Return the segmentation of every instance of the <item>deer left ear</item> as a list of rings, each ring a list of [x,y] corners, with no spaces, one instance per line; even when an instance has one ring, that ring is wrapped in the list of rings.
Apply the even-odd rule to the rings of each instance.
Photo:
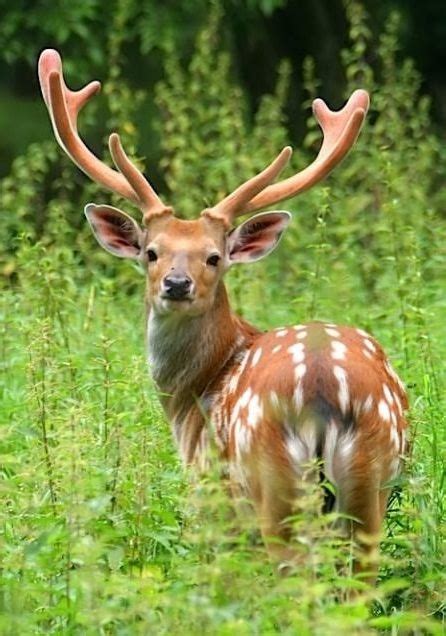
[[[134,219],[124,212],[111,206],[103,205],[88,204],[85,208],[85,214],[97,240],[104,249],[113,254],[122,258],[127,258],[138,259],[140,254],[143,242],[143,232]]]
[[[259,260],[270,253],[277,245],[284,231],[287,227],[291,219],[291,213],[284,211],[275,211],[262,213],[255,215],[237,227],[228,235],[227,242],[227,260],[230,264],[240,262],[251,262]]]

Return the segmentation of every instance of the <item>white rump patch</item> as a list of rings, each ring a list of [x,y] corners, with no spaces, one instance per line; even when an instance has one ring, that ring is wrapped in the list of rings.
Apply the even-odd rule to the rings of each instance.
[[[338,485],[341,480],[348,469],[354,453],[355,441],[355,436],[353,432],[340,432],[335,421],[331,420],[328,424],[326,429],[323,453],[324,467],[324,472],[326,476],[333,484]],[[338,475],[335,474],[335,466],[336,464]]]
[[[315,423],[311,421],[305,421],[299,426],[299,430],[290,434],[286,442],[286,447],[295,470],[298,473],[303,472],[307,464],[316,457],[317,435],[317,429]]]
[[[333,372],[339,384],[339,388],[338,395],[339,405],[343,414],[345,414],[347,410],[349,403],[349,390],[347,374],[344,368],[337,365],[333,366]]]
[[[334,339],[331,343],[331,347],[332,351],[331,355],[334,360],[344,360],[346,357],[347,347],[343,342],[335,340]]]
[[[324,329],[327,334],[328,335],[336,338],[340,337],[340,333],[337,329],[330,327],[325,327]]]
[[[260,347],[258,348],[257,348],[253,355],[251,366],[252,367],[256,366],[260,359],[262,354],[262,348]]]
[[[391,418],[389,406],[385,400],[381,399],[378,405],[378,410],[379,414],[383,421],[389,422]]]
[[[304,348],[304,344],[302,343],[297,343],[292,345],[287,349],[290,354],[292,355],[293,363],[296,365],[304,361],[305,357]]]

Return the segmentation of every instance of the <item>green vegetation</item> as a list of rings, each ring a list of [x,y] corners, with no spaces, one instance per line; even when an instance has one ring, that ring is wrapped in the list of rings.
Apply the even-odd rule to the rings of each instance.
[[[241,634],[440,634],[444,633],[446,577],[445,569],[446,333],[446,223],[443,210],[444,151],[430,129],[428,101],[418,96],[420,78],[410,62],[398,63],[398,19],[392,15],[378,44],[373,39],[361,6],[349,0],[350,46],[341,56],[348,92],[361,85],[374,95],[368,123],[350,157],[323,186],[283,205],[294,213],[294,223],[277,251],[263,262],[233,271],[228,279],[234,304],[246,317],[265,328],[317,318],[358,325],[373,332],[410,388],[411,452],[387,514],[378,588],[370,589],[349,574],[350,552],[333,534],[329,521],[312,513],[316,493],[308,492],[309,510],[296,518],[296,540],[308,554],[307,565],[287,578],[278,578],[253,528],[234,522],[228,502],[216,474],[200,481],[181,468],[146,368],[144,349],[143,278],[133,265],[105,254],[95,243],[80,212],[87,201],[117,201],[82,177],[51,140],[32,144],[25,155],[17,158],[0,188],[1,356],[1,552],[0,633],[5,634]],[[270,161],[289,136],[285,105],[288,95],[289,62],[279,66],[275,94],[264,96],[253,119],[244,94],[233,78],[231,57],[220,46],[217,10],[198,37],[195,53],[187,68],[167,49],[163,78],[156,91],[160,165],[167,186],[162,196],[186,216],[193,214]],[[102,111],[89,107],[83,134],[119,128],[129,149],[140,148],[140,137],[133,123],[136,108],[147,103],[145,93],[136,100],[122,78],[119,37],[110,45],[113,52]],[[291,170],[305,166],[318,148],[319,133],[310,119],[302,151],[297,151]],[[318,92],[317,70],[309,59],[303,69],[308,100]],[[378,60],[376,73],[367,62],[372,48]],[[360,592],[353,600],[345,600],[352,586]]]

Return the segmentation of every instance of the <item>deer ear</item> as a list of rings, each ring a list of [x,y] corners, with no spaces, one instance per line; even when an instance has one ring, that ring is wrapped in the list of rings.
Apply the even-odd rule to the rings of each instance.
[[[106,250],[119,257],[137,259],[140,254],[143,242],[143,232],[134,219],[124,212],[116,208],[106,205],[87,204],[85,208],[85,214],[89,222],[95,236],[100,245]]]
[[[230,264],[240,262],[251,262],[259,260],[268,254],[275,248],[291,219],[291,213],[284,211],[276,211],[257,214],[234,229],[227,237],[227,260]]]

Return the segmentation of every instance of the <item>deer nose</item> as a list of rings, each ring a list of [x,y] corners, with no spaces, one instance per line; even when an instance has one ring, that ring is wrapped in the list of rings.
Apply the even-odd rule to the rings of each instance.
[[[163,283],[164,281],[164,290],[166,294],[169,298],[177,300],[182,299],[188,295],[191,289],[192,284],[192,280],[188,276],[184,275],[176,275],[172,274],[165,277]]]

